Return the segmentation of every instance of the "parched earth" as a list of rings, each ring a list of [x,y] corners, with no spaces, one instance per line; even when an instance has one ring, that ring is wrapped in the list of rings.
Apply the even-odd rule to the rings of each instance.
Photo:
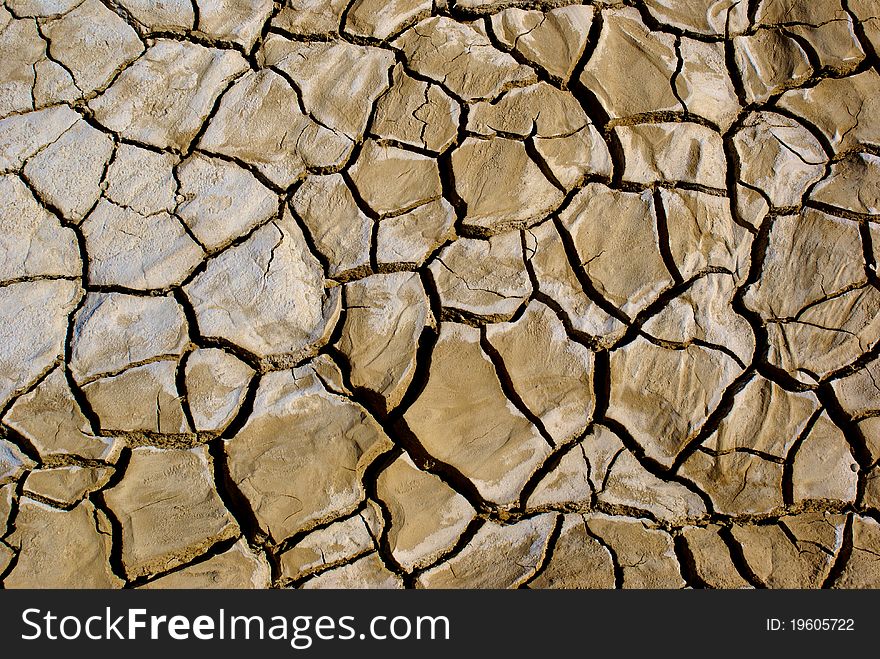
[[[585,3],[453,0],[5,0],[0,11],[0,574],[4,587],[409,587],[720,588],[880,586],[880,109],[880,3],[875,0],[634,0]]]

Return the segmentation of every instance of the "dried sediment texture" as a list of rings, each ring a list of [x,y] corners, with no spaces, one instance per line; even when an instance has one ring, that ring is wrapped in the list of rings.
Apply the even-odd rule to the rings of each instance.
[[[880,587],[880,9],[877,0],[257,0],[6,0],[0,3],[0,584],[6,587],[621,588]]]

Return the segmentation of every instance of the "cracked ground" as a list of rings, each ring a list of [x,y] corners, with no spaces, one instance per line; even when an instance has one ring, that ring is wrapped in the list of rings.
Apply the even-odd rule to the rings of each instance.
[[[876,0],[632,0],[589,3],[437,0],[6,0],[0,9],[0,574],[4,587],[843,588],[880,586],[880,108],[880,3]]]

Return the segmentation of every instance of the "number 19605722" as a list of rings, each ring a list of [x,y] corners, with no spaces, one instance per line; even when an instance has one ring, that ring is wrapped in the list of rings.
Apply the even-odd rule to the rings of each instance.
[[[855,631],[855,626],[854,619],[850,618],[793,618],[785,620],[777,618],[768,618],[766,621],[766,631]]]

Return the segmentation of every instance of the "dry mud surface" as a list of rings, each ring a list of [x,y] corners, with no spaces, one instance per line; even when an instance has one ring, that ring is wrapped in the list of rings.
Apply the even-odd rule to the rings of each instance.
[[[546,587],[631,588],[863,587],[880,585],[880,283],[876,271],[880,242],[880,4],[874,0],[637,0],[584,3],[463,0],[5,0],[0,11],[0,574],[4,587]]]

